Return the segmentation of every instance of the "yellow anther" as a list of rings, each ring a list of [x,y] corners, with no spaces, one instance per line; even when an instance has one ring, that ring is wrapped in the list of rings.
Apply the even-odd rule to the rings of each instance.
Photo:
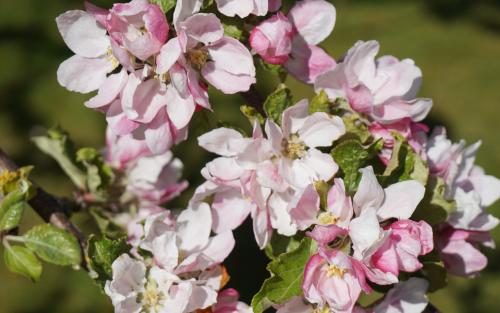
[[[328,212],[324,212],[319,215],[318,220],[319,224],[324,225],[330,225],[335,224],[338,222],[339,218],[336,216]]]
[[[306,153],[306,149],[307,147],[297,134],[292,134],[289,139],[284,139],[282,143],[282,152],[284,156],[290,159],[296,159],[304,157]]]
[[[326,268],[327,276],[327,277],[331,278],[332,277],[338,277],[343,278],[344,274],[348,271],[345,269],[343,269],[335,265],[330,265]]]
[[[187,53],[187,58],[192,67],[197,70],[201,70],[205,65],[209,59],[209,55],[208,50],[204,47],[200,47],[198,48],[193,48],[188,50]]]

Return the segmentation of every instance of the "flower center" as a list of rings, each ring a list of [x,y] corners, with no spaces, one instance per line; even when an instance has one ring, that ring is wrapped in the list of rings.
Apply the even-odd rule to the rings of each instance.
[[[188,50],[186,54],[187,54],[187,58],[192,67],[197,70],[201,70],[204,67],[208,60],[209,56],[208,50],[204,47],[196,47],[198,48],[193,48]]]
[[[304,143],[297,134],[292,134],[289,139],[283,139],[282,146],[282,152],[285,157],[292,159],[296,159],[304,157],[306,152],[306,146]]]
[[[156,283],[150,282],[147,286],[145,291],[140,295],[140,300],[143,310],[140,312],[149,313],[155,313],[159,312],[161,302],[166,298],[163,292],[159,291],[157,287]]]
[[[338,222],[339,218],[331,213],[327,212],[323,212],[319,215],[318,220],[319,224],[324,225],[330,225],[335,224]]]
[[[338,277],[343,278],[344,274],[348,271],[345,269],[343,269],[335,265],[329,265],[326,269],[326,273],[328,278],[334,277]]]

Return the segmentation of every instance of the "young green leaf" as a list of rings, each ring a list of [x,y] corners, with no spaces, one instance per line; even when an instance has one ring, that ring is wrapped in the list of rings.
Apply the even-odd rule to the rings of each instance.
[[[29,208],[29,203],[22,201],[14,204],[9,207],[4,214],[0,215],[0,231],[8,231],[18,227],[20,223],[23,216],[24,211]]]
[[[225,24],[224,22],[223,26],[224,30],[224,34],[227,36],[232,37],[238,40],[241,40],[243,36],[243,31],[235,25],[229,24]]]
[[[35,256],[33,252],[26,248],[21,246],[8,246],[4,251],[4,257],[5,263],[8,269],[13,272],[23,275],[35,282],[39,280],[42,272],[42,265],[39,259]]]
[[[241,107],[240,105],[240,111],[245,115],[252,125],[254,124],[256,120],[262,125],[265,123],[265,118],[254,108],[250,106],[246,105],[242,105]]]
[[[252,307],[254,313],[262,313],[273,304],[281,304],[289,300],[293,297],[302,295],[301,285],[303,278],[304,270],[305,266],[311,255],[315,253],[317,246],[315,242],[309,238],[304,238],[301,242],[297,249],[281,255],[270,263],[267,268],[271,273],[271,277],[265,280],[259,292],[252,298]]]
[[[94,236],[91,236],[88,241],[87,250],[87,255],[89,259],[89,264],[92,270],[97,274],[96,281],[102,285],[108,280],[112,279],[112,264],[116,258],[123,254],[129,252],[130,248],[126,242],[126,237],[115,240],[111,240],[107,238],[98,239]]]
[[[112,169],[104,160],[101,154],[94,148],[81,148],[76,155],[76,160],[82,164],[83,164],[87,171],[86,174],[86,185],[88,190],[99,199],[105,199],[107,196],[107,190],[113,181],[114,179],[114,173]]]
[[[356,188],[360,176],[359,169],[363,167],[369,159],[375,156],[375,151],[377,146],[377,142],[366,148],[363,146],[359,140],[349,139],[340,143],[332,150],[331,154],[334,160],[339,166],[344,174],[344,182],[348,192],[353,192]]]
[[[312,114],[316,112],[324,112],[329,113],[330,111],[330,102],[328,96],[324,90],[321,90],[319,94],[315,95],[311,100],[309,107],[309,113]]]
[[[283,111],[287,108],[292,105],[292,99],[290,89],[283,84],[280,84],[277,89],[270,94],[265,101],[263,105],[266,115],[277,123],[281,125],[281,115]]]
[[[86,177],[84,171],[75,163],[75,150],[73,144],[69,138],[68,134],[59,128],[53,128],[48,131],[46,136],[41,136],[33,137],[32,139],[39,149],[50,156],[55,159],[64,171],[78,188],[83,189],[85,188]]]
[[[62,266],[71,265],[80,265],[82,258],[79,244],[77,239],[69,233],[50,224],[43,224],[34,227],[23,236],[26,246],[35,253],[43,260],[47,262]]]
[[[164,13],[166,13],[176,6],[176,0],[150,0],[150,2],[156,4],[161,8]]]

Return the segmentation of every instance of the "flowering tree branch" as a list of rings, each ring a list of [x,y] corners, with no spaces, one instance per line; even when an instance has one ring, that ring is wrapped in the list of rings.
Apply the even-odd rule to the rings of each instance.
[[[33,209],[44,221],[52,224],[57,227],[66,231],[78,239],[83,255],[86,247],[86,239],[84,235],[70,220],[70,214],[78,209],[78,205],[68,199],[54,196],[35,184],[33,184],[36,190],[35,194],[28,202]],[[7,155],[0,147],[0,173],[7,171],[16,171],[18,167]],[[84,257],[82,260],[82,265],[86,270],[87,266]]]

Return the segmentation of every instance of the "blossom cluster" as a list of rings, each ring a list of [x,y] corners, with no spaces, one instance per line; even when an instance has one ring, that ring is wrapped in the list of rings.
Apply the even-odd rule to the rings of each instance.
[[[76,54],[61,64],[57,74],[59,83],[71,91],[96,94],[84,104],[105,114],[107,123],[107,144],[104,160],[121,178],[120,208],[106,215],[125,230],[130,250],[113,260],[112,276],[103,286],[118,313],[195,312],[200,309],[215,313],[260,313],[271,305],[280,313],[307,312],[421,312],[428,306],[427,291],[432,289],[425,268],[439,265],[450,274],[473,277],[486,267],[487,261],[478,246],[495,247],[488,233],[499,224],[485,209],[500,198],[500,181],[473,163],[480,143],[467,147],[463,141],[452,143],[441,126],[431,131],[423,122],[433,104],[431,99],[417,97],[423,74],[412,60],[387,56],[377,57],[380,47],[377,41],[359,41],[337,61],[318,45],[332,33],[336,20],[335,6],[324,0],[299,0],[284,14],[280,1],[218,0],[207,6],[200,0],[177,0],[173,12],[158,5],[159,1],[136,0],[115,4],[108,10],[86,3],[86,10],[68,11],[57,18],[57,25],[65,43]],[[230,127],[218,127],[198,137],[198,146],[218,156],[200,170],[204,180],[183,210],[165,209],[164,205],[187,188],[187,182],[181,180],[183,165],[169,149],[187,138],[192,115],[200,109],[211,110],[208,94],[210,86],[226,94],[248,92],[257,79],[254,61],[258,59],[269,66],[275,66],[315,89],[317,96],[294,103],[269,97],[263,110],[256,110],[251,119],[252,135]],[[229,278],[223,263],[236,245],[232,232],[250,216],[256,241],[259,248],[273,251],[275,238],[284,239],[291,243],[280,256],[272,256],[272,262],[300,268],[301,282],[282,281],[291,290],[296,282],[298,291],[275,300],[268,292],[267,280],[249,308],[234,289],[223,289]],[[240,38],[231,37],[224,21],[228,18],[245,20]],[[367,307],[359,303],[360,295],[382,290],[385,296]],[[286,264],[287,256],[301,253],[306,242],[311,249],[301,265],[298,257]],[[281,275],[270,266],[274,278]],[[432,218],[441,211],[445,217]]]

